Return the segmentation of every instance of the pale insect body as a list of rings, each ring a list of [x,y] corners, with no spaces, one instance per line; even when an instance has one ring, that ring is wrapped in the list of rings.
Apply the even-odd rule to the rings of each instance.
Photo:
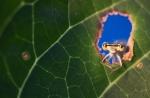
[[[102,60],[102,62],[105,62],[107,60],[109,63],[110,59],[114,59],[115,57],[116,60],[115,61],[113,60],[112,63],[115,64],[120,65],[118,66],[122,67],[122,58],[123,52],[124,54],[127,49],[127,46],[124,44],[114,43],[112,44],[104,42],[102,45],[102,49],[105,51],[108,51],[108,55],[107,53]]]

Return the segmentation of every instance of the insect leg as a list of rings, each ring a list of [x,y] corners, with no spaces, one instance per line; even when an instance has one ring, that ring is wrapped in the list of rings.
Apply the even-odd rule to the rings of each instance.
[[[103,58],[102,62],[104,62],[110,55],[110,53],[108,54]]]
[[[109,61],[112,56],[112,54],[110,53],[108,54],[103,58],[102,62],[104,62],[108,57]]]
[[[121,57],[117,54],[116,56],[119,62],[120,66],[122,66],[122,62]]]
[[[108,62],[114,55],[110,53],[109,53]]]

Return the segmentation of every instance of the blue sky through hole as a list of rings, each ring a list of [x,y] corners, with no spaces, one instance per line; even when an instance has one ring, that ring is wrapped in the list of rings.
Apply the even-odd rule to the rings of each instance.
[[[112,43],[116,42],[120,42],[127,43],[128,39],[129,39],[132,28],[132,26],[131,21],[130,21],[128,16],[125,16],[117,14],[118,15],[109,15],[106,21],[103,23],[104,25],[102,33],[102,37],[99,40],[98,47],[101,48],[102,48],[103,41],[104,42]],[[103,51],[98,51],[103,55],[105,55],[109,52],[105,51],[101,50]]]

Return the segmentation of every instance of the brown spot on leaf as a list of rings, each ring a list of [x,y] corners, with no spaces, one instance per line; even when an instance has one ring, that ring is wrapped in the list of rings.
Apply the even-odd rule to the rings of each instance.
[[[26,61],[30,60],[31,57],[29,52],[27,51],[23,51],[25,52],[22,52],[21,56],[24,61]]]
[[[140,63],[135,66],[137,70],[138,69],[142,69],[144,67],[143,63]]]

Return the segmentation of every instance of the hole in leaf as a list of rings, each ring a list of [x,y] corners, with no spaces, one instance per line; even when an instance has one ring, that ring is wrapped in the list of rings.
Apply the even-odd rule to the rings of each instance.
[[[109,68],[113,68],[113,67],[117,68],[118,67],[122,67],[123,65],[123,61],[131,61],[133,56],[133,48],[134,44],[133,35],[133,24],[130,16],[126,13],[122,13],[118,11],[114,11],[112,12],[108,12],[105,16],[101,17],[100,23],[101,23],[100,27],[98,36],[99,35],[96,41],[96,46],[101,57],[102,62],[106,64]]]

